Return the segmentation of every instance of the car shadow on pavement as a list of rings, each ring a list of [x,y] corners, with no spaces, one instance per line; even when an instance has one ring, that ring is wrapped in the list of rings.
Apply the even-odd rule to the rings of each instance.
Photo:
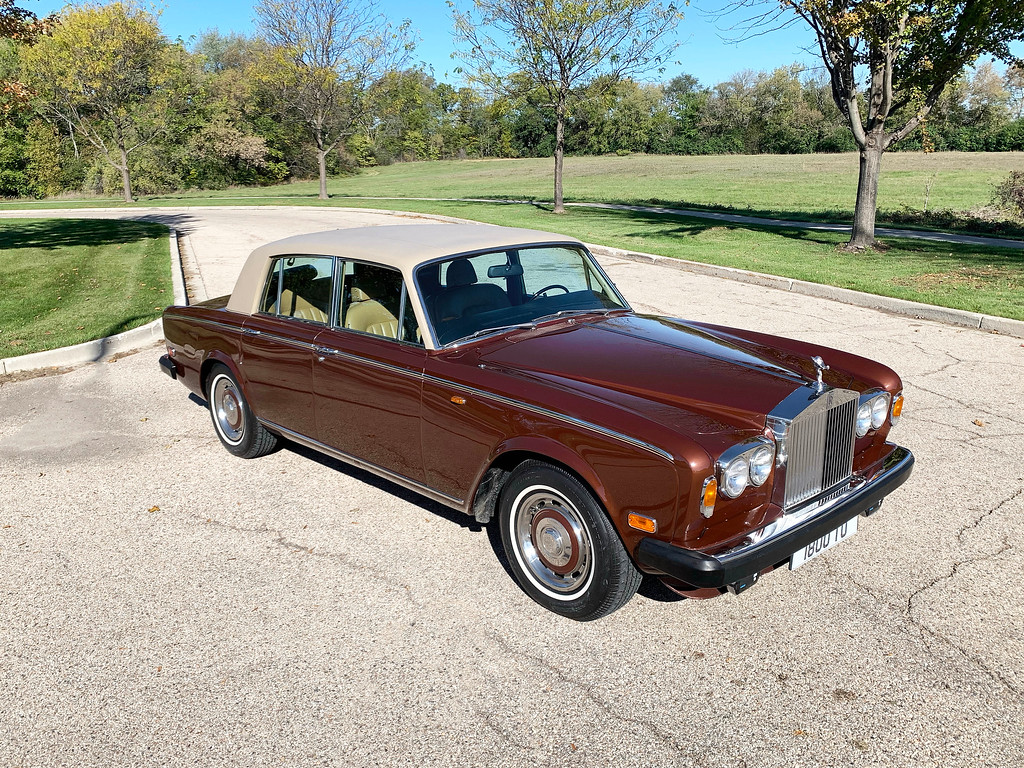
[[[443,505],[395,483],[314,450],[281,438],[278,450],[287,450],[392,495],[418,507],[427,512],[475,533],[484,532],[495,557],[510,579],[515,583],[516,577],[508,562],[501,539],[500,529],[496,515],[487,525],[482,525],[471,516]],[[685,598],[667,588],[655,576],[645,575],[637,594],[650,600],[664,603],[681,601]],[[207,401],[191,392],[188,400],[207,410]]]

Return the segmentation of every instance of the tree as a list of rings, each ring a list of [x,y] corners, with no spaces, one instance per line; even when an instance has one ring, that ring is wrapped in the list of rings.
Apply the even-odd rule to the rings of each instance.
[[[848,123],[860,153],[859,179],[852,235],[848,248],[857,250],[874,247],[878,182],[883,152],[915,131],[937,102],[947,84],[985,53],[1002,60],[1013,60],[1008,44],[1024,35],[1024,10],[1021,2],[1001,0],[769,0],[738,0],[731,8],[767,8],[745,22],[747,30],[758,32],[788,24],[790,20],[802,19],[814,33],[822,60],[829,74],[833,99]],[[904,115],[891,130],[886,122],[897,113]],[[866,76],[866,93],[861,93],[862,74]]]
[[[8,38],[13,40],[30,41],[38,34],[46,29],[52,21],[52,16],[40,21],[33,12],[14,5],[14,0],[0,0],[0,38]]]
[[[544,90],[555,116],[554,167],[554,213],[564,213],[562,178],[566,123],[575,97],[600,77],[610,86],[620,78],[646,71],[663,63],[676,45],[661,42],[674,29],[681,17],[674,4],[663,5],[659,0],[473,0],[469,9],[462,11],[451,2],[457,41],[466,47],[459,55],[473,69],[472,77],[492,91],[514,93],[525,86]]]
[[[1012,118],[1018,120],[1024,117],[1024,64],[1015,62],[1008,67],[1004,84],[1008,92],[1009,100],[1009,107]]]
[[[165,118],[176,107],[167,97],[180,70],[174,58],[181,53],[180,47],[172,46],[160,32],[156,17],[137,6],[116,2],[106,6],[86,5],[68,10],[54,25],[50,34],[43,36],[23,54],[23,79],[35,94],[34,102],[40,113],[57,126],[83,137],[97,149],[108,164],[120,172],[125,202],[133,201],[130,155],[166,131]]]
[[[262,79],[277,92],[282,118],[297,118],[305,128],[316,149],[320,186],[319,199],[327,199],[327,155],[352,131],[361,112],[363,96],[374,78],[401,64],[412,50],[412,42],[408,35],[408,21],[396,28],[379,12],[374,0],[260,0],[255,7],[258,22],[272,49],[262,68]]]

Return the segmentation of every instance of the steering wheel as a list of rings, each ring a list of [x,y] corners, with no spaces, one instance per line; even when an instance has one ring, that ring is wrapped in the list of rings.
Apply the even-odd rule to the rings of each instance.
[[[570,293],[569,289],[563,285],[559,284],[551,284],[533,293],[528,300],[531,301],[536,299],[550,290],[559,289],[565,292],[566,294]]]

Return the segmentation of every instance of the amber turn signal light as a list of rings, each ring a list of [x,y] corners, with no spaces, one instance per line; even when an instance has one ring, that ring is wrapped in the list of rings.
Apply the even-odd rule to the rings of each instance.
[[[901,393],[894,398],[891,409],[891,422],[894,426],[900,419],[904,403],[904,395]]]
[[[450,399],[452,403],[458,405],[462,405],[466,404],[466,400],[464,397],[457,395],[453,395]]]
[[[649,533],[655,533],[657,530],[657,523],[654,519],[634,513],[628,513],[627,520],[629,527]]]
[[[715,477],[706,479],[703,489],[701,500],[701,506],[700,510],[702,515],[708,519],[712,516],[717,498],[718,484]]]

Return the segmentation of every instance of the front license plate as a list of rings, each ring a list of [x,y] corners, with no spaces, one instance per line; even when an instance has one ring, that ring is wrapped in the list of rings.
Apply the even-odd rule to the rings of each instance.
[[[858,518],[854,517],[838,528],[792,554],[790,561],[790,569],[794,570],[810,560],[849,538],[857,531]]]

